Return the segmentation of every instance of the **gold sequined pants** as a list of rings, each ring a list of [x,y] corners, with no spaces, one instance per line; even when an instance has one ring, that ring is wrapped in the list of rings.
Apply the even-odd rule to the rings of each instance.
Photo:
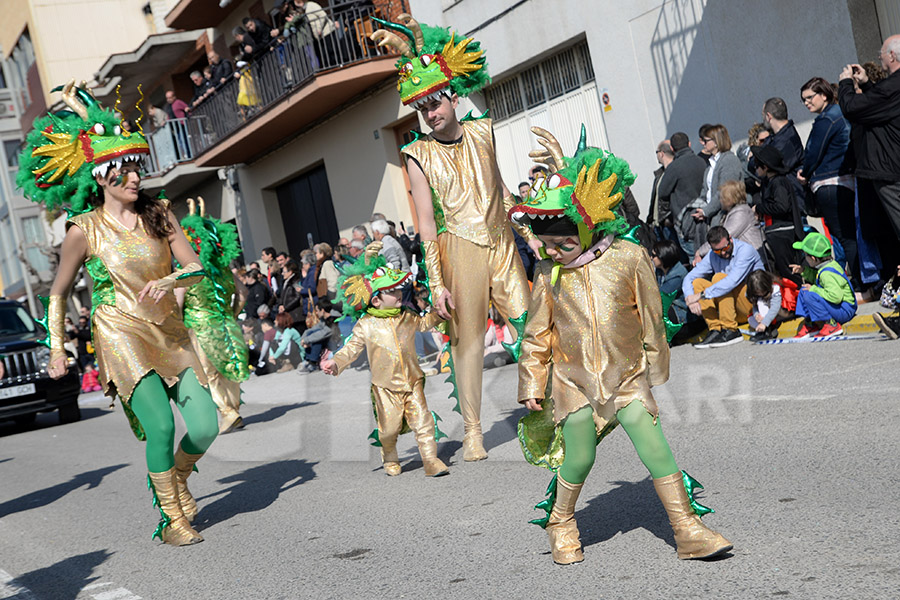
[[[524,267],[518,253],[511,230],[507,227],[493,247],[483,247],[446,232],[438,237],[444,283],[451,294],[456,308],[449,323],[450,350],[454,365],[457,388],[466,433],[481,434],[480,418],[485,329],[490,300],[505,319],[518,318],[527,310],[530,293]],[[515,336],[515,328],[510,328]]]
[[[223,417],[227,418],[238,413],[240,404],[240,383],[228,379],[219,372],[205,354],[193,330],[189,330],[190,338],[196,354],[206,376],[212,398]]]
[[[423,460],[437,457],[437,446],[434,438],[435,430],[435,422],[425,400],[423,378],[414,383],[412,392],[395,391],[373,385],[371,387],[374,400],[383,462],[399,462],[396,446],[404,418],[415,435],[420,454]]]

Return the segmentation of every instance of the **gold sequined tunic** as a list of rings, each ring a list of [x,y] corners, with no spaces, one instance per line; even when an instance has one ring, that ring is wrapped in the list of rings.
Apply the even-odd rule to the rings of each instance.
[[[555,285],[551,285],[553,261],[543,259],[536,268],[532,296],[519,365],[519,402],[535,397],[543,400],[552,365],[552,392],[555,422],[559,423],[570,413],[590,404],[598,416],[607,421],[633,400],[641,401],[653,416],[659,413],[649,387],[665,383],[669,374],[669,351],[662,316],[661,300],[653,268],[648,255],[640,245],[617,239],[601,256],[584,266],[572,269],[561,269]]]
[[[147,234],[139,217],[133,230],[125,227],[101,207],[70,219],[66,226],[77,226],[84,233],[88,246],[88,260],[84,263],[93,280],[92,338],[101,381],[105,394],[111,397],[118,395],[124,402],[128,402],[136,385],[148,372],[155,371],[170,386],[175,384],[183,371],[192,366],[201,385],[207,385],[205,374],[194,353],[188,332],[179,316],[174,294],[166,294],[158,304],[148,298],[138,304],[137,297],[148,281],[160,279],[172,274],[172,257],[168,239],[157,239]]]

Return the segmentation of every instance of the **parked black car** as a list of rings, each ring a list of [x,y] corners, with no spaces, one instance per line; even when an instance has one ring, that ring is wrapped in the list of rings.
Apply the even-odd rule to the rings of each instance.
[[[60,424],[78,421],[81,417],[78,401],[80,383],[75,359],[69,356],[67,374],[59,380],[53,380],[47,374],[46,369],[49,358],[49,348],[37,342],[45,335],[42,327],[32,318],[21,304],[15,301],[0,299],[0,355],[3,366],[0,378],[0,420],[12,419],[21,424],[32,423],[39,412],[59,410]]]

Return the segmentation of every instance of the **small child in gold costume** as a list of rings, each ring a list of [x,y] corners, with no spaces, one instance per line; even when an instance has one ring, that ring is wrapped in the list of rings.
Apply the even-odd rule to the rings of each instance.
[[[733,544],[704,525],[698,516],[710,510],[695,503],[689,491],[698,484],[678,469],[658,420],[659,412],[650,388],[668,380],[669,355],[659,291],[648,253],[631,237],[624,219],[613,211],[634,179],[627,162],[597,148],[587,148],[584,129],[574,158],[566,158],[551,133],[534,127],[549,155],[537,154],[551,166],[551,174],[531,195],[509,211],[509,218],[529,227],[544,245],[544,258],[536,269],[519,366],[519,401],[533,412],[520,422],[520,440],[528,461],[558,471],[548,491],[549,498],[537,506],[548,511],[547,519],[533,521],[548,530],[553,560],[566,565],[584,560],[573,510],[582,487],[594,463],[598,440],[620,423],[649,471],[673,529],[679,558],[707,558],[729,551]],[[552,394],[546,391],[552,378]]]
[[[411,280],[411,274],[390,268],[382,257],[377,255],[380,243],[373,243],[367,248],[365,256],[344,270],[345,274],[339,282],[342,294],[345,313],[360,317],[346,343],[332,358],[324,359],[320,366],[324,372],[336,376],[355,360],[363,350],[367,351],[372,377],[371,391],[377,423],[377,440],[380,444],[384,469],[388,476],[400,475],[401,469],[396,447],[398,436],[406,430],[414,430],[426,477],[448,475],[448,468],[437,456],[436,440],[441,434],[437,428],[434,415],[428,408],[424,394],[424,375],[418,363],[414,342],[416,331],[427,331],[442,320],[434,311],[422,317],[402,307],[402,287]]]

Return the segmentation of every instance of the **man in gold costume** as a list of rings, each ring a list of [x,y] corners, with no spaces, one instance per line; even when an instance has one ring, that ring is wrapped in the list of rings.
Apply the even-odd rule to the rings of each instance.
[[[506,348],[517,360],[526,316],[528,284],[505,213],[514,203],[514,197],[503,184],[496,161],[491,123],[488,118],[456,118],[459,97],[481,89],[488,81],[483,53],[471,38],[456,41],[456,33],[419,24],[408,15],[400,15],[401,24],[379,21],[386,29],[377,31],[371,36],[382,45],[391,45],[400,52],[398,89],[403,103],[417,109],[432,131],[403,148],[415,207],[433,305],[441,316],[449,319],[450,351],[464,426],[463,457],[467,462],[486,459],[480,416],[481,408],[484,330],[491,301],[516,332],[516,341]],[[536,251],[538,245],[530,231],[523,227],[518,230]],[[393,32],[405,34],[407,42]]]

